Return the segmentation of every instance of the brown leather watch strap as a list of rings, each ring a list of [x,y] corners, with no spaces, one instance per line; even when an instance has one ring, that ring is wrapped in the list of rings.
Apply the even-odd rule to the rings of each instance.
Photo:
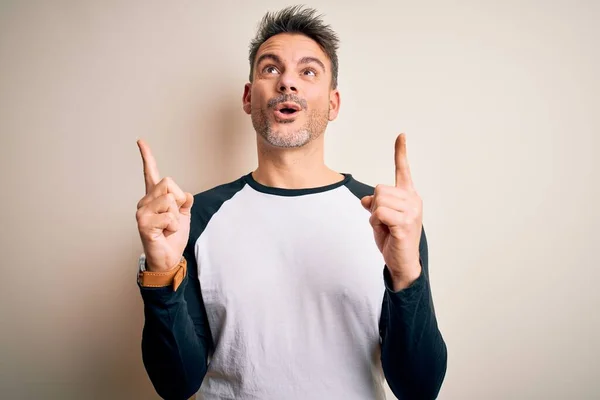
[[[162,272],[139,271],[138,282],[142,287],[163,287],[172,286],[174,291],[176,291],[183,281],[187,272],[187,261],[183,256],[180,263],[171,270]]]

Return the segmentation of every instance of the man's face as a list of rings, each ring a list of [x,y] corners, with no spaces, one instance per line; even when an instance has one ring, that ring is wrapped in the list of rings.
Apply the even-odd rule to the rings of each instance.
[[[273,146],[284,148],[301,147],[319,136],[324,132],[328,122],[336,118],[339,108],[339,91],[331,89],[332,75],[330,60],[317,43],[304,35],[283,33],[274,36],[261,45],[256,56],[252,83],[246,84],[243,99],[244,111],[251,115],[253,126],[257,133]]]

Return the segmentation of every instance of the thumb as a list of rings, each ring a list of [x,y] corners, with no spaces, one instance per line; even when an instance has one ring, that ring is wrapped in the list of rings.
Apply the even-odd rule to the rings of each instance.
[[[361,199],[361,204],[367,211],[371,211],[371,208],[373,196],[372,195],[370,196],[366,196]]]
[[[181,205],[180,210],[180,214],[190,215],[192,206],[194,201],[194,198],[192,194],[188,192],[185,193],[186,198],[185,202]]]

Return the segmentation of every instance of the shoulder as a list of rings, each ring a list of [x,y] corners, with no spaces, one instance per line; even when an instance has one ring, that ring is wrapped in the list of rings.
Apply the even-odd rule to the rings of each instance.
[[[235,180],[227,183],[225,183],[201,192],[194,195],[194,203],[191,210],[192,218],[192,231],[196,231],[196,236],[200,233],[208,223],[211,218],[217,213],[223,204],[232,198],[237,193],[245,187],[246,183],[245,175]]]
[[[346,174],[349,179],[347,179],[344,185],[347,187],[350,192],[360,199],[365,196],[372,195],[374,192],[374,187],[356,179],[350,174]]]
[[[246,176],[242,176],[236,180],[216,186],[207,190],[201,192],[194,195],[194,206],[198,205],[202,207],[209,205],[221,204],[231,198],[245,186],[246,182]]]

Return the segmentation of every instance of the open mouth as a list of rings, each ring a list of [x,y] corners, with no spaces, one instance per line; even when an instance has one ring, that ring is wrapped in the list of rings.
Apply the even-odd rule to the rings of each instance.
[[[302,108],[298,105],[290,102],[285,102],[287,103],[282,103],[278,104],[275,108],[275,112],[277,116],[284,117],[288,117],[296,115],[301,109]]]

